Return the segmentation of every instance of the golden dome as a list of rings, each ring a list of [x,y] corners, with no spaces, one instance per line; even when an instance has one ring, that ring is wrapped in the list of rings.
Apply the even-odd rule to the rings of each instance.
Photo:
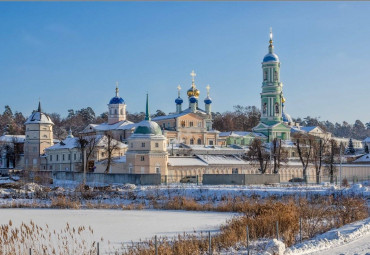
[[[193,87],[191,88],[187,91],[187,93],[188,97],[192,97],[193,96],[197,98],[199,98],[200,92],[199,90]]]
[[[282,103],[285,103],[286,100],[285,97],[282,97]]]

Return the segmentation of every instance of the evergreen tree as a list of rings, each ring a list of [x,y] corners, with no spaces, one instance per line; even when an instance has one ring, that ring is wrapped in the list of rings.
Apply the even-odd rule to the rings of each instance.
[[[349,141],[348,149],[347,150],[349,154],[354,154],[355,152],[355,151],[352,140],[351,138]]]

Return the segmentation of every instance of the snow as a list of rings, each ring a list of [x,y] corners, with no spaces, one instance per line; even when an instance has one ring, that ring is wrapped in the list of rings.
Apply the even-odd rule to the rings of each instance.
[[[337,254],[369,254],[370,250],[370,218],[367,219],[343,226],[343,227],[337,229],[333,229],[323,234],[319,235],[312,239],[288,248],[285,254],[289,255],[298,254],[332,255]]]
[[[199,159],[195,157],[169,157],[168,160],[168,164],[171,166],[207,166],[207,164]]]
[[[9,143],[24,143],[25,139],[25,135],[2,135],[4,136],[0,136],[0,142]]]
[[[19,225],[23,222],[29,223],[32,219],[37,225],[44,226],[48,224],[50,229],[62,229],[68,221],[71,227],[85,226],[86,227],[91,226],[94,231],[94,240],[100,242],[101,251],[107,251],[108,247],[120,248],[122,243],[127,244],[154,237],[154,235],[172,237],[185,232],[190,233],[194,231],[218,231],[220,225],[225,223],[227,220],[237,214],[229,213],[201,212],[175,211],[145,210],[134,210],[130,211],[114,210],[64,210],[42,209],[1,209],[0,224],[6,224],[11,220],[15,226]],[[107,244],[109,240],[111,245]],[[102,237],[104,241],[100,241]]]
[[[25,124],[52,124],[52,125],[54,124],[51,119],[47,114],[40,112],[36,112],[36,111],[32,113],[26,121]]]
[[[355,160],[354,163],[370,163],[370,154],[366,154],[361,157]]]
[[[239,165],[243,164],[247,164],[249,163],[235,156],[231,155],[198,155],[196,156],[205,162],[210,165],[225,164],[233,165],[234,164]]]

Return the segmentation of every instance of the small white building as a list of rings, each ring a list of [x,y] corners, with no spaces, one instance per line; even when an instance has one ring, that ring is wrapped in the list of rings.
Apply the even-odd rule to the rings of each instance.
[[[45,153],[44,157],[45,159],[44,163],[42,167],[43,170],[66,171],[83,171],[83,164],[82,166],[83,158],[82,151],[79,144],[79,138],[73,136],[70,131],[68,137],[59,143],[45,149]],[[88,167],[87,171],[94,171],[95,167],[94,167],[97,162],[107,159],[107,155],[108,139],[106,136],[98,135],[85,138],[90,141],[89,142],[94,144],[94,146],[87,145],[86,149],[86,153],[91,155],[88,159],[87,165]],[[114,158],[123,156],[126,152],[128,146],[114,139],[110,142],[113,143],[116,148],[112,151],[112,157]]]

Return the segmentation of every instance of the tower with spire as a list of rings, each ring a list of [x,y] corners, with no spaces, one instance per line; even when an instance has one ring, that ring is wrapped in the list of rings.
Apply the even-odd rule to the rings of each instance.
[[[26,129],[25,133],[24,154],[24,166],[26,170],[48,170],[46,169],[40,169],[42,163],[46,166],[42,161],[45,160],[42,156],[45,152],[46,148],[51,146],[54,144],[53,139],[53,126],[54,124],[51,119],[48,115],[42,112],[41,103],[39,100],[38,109],[32,113],[28,118],[25,123],[25,127]]]
[[[108,105],[108,124],[114,124],[121,121],[125,121],[126,119],[126,106],[125,102],[123,98],[119,96],[119,93],[118,82],[116,82],[115,97],[113,97],[110,101]]]
[[[268,49],[268,52],[263,59],[262,64],[263,81],[262,82],[261,105],[261,117],[260,122],[253,130],[253,131],[262,133],[268,136],[270,142],[275,138],[286,140],[290,139],[290,129],[283,124],[282,112],[283,110],[283,85],[280,79],[280,64],[279,57],[274,53],[273,36],[271,28],[270,31],[270,37]]]
[[[147,93],[146,98],[146,112],[145,119],[138,124],[133,134],[128,139],[128,149],[126,153],[126,173],[145,174],[157,174],[166,175],[168,174],[167,165],[168,161],[167,144],[167,139],[162,133],[160,126],[155,122],[151,120],[149,110],[149,97]]]
[[[178,114],[182,112],[182,106],[183,100],[180,96],[181,87],[179,84],[177,88],[178,90],[178,96],[175,100],[176,106],[176,113]]]

